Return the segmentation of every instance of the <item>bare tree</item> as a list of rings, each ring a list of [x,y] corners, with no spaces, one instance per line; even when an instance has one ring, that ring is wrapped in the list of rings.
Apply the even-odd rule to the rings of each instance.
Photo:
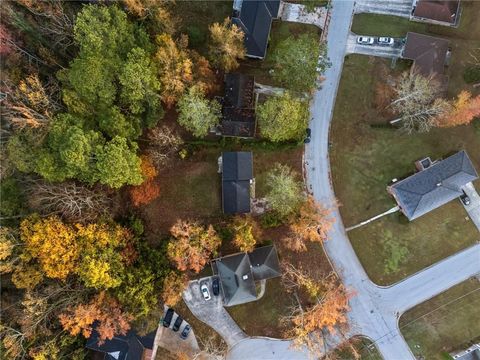
[[[168,165],[172,158],[178,151],[180,147],[183,143],[182,139],[170,128],[166,126],[161,127],[152,129],[148,135],[149,145],[147,152],[150,157],[155,164],[159,168],[165,167]]]
[[[416,132],[428,132],[431,127],[435,125],[435,119],[447,111],[450,108],[448,102],[440,97],[440,84],[433,76],[425,77],[413,71],[414,72],[405,72],[401,77],[394,89],[396,94],[396,98],[390,105],[397,114],[400,116],[389,123],[393,124],[400,123],[402,129],[408,133]]]
[[[46,215],[57,214],[69,220],[82,222],[94,220],[99,216],[107,213],[111,207],[111,202],[108,196],[104,191],[100,191],[82,186],[73,182],[57,183],[49,183],[39,180],[28,180],[29,204],[32,208]]]

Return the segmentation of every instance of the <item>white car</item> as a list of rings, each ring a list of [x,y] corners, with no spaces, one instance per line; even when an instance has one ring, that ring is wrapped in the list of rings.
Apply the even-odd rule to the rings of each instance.
[[[378,43],[381,45],[393,45],[394,43],[394,39],[390,37],[379,37],[378,39]]]
[[[357,43],[360,44],[369,45],[374,44],[375,40],[373,37],[362,36],[358,36],[360,37],[357,37]]]
[[[203,296],[206,301],[210,300],[211,298],[208,288],[208,287],[205,283],[201,285],[201,289],[200,287]]]

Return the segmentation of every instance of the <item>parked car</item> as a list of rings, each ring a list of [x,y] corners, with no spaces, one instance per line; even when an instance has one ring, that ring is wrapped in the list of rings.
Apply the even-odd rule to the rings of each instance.
[[[185,340],[188,336],[190,332],[191,328],[190,325],[187,324],[184,328],[180,335],[181,339]]]
[[[206,301],[210,300],[211,298],[208,288],[207,284],[203,283],[200,288],[203,296]]]
[[[464,205],[470,205],[470,199],[468,195],[463,191],[463,195],[460,196],[460,199]]]
[[[173,330],[173,331],[177,332],[179,329],[183,321],[183,319],[179,316],[177,316],[177,317],[172,328]]]
[[[217,277],[213,279],[212,284],[212,290],[214,295],[217,296],[219,295],[219,281],[218,277]]]
[[[166,313],[164,317],[162,322],[164,327],[168,328],[170,326],[171,322],[172,319],[174,314],[174,310],[171,308],[169,308]]]
[[[383,45],[393,45],[394,43],[394,39],[390,37],[379,37],[378,40],[378,44]]]
[[[357,43],[360,44],[369,45],[374,44],[375,40],[374,37],[360,36],[358,36],[357,39]]]
[[[306,130],[306,136],[304,140],[304,143],[309,143],[311,140],[311,130],[312,129],[308,128]]]

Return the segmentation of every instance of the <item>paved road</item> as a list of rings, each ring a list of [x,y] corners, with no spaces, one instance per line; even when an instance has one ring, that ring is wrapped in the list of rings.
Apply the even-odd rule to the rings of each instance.
[[[373,56],[389,58],[400,58],[403,48],[403,39],[395,39],[393,46],[378,45],[374,44],[372,45],[368,45],[358,44],[356,40],[358,36],[363,36],[352,33],[349,33],[347,41],[346,54],[360,54],[369,56]]]
[[[469,197],[471,202],[469,205],[465,205],[462,203],[469,216],[480,232],[480,196],[476,190],[473,183],[469,182],[463,189]]]

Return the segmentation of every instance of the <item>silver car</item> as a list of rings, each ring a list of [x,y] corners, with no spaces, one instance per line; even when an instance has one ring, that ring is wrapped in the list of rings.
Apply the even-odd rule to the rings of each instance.
[[[374,44],[375,40],[374,37],[362,36],[358,36],[356,41],[357,41],[358,44],[369,45]]]
[[[202,284],[200,288],[203,296],[206,302],[207,301],[211,299],[211,297],[208,288],[208,287],[205,283],[203,284]]]
[[[379,37],[378,40],[378,44],[383,45],[393,45],[394,43],[394,39],[390,37]]]

